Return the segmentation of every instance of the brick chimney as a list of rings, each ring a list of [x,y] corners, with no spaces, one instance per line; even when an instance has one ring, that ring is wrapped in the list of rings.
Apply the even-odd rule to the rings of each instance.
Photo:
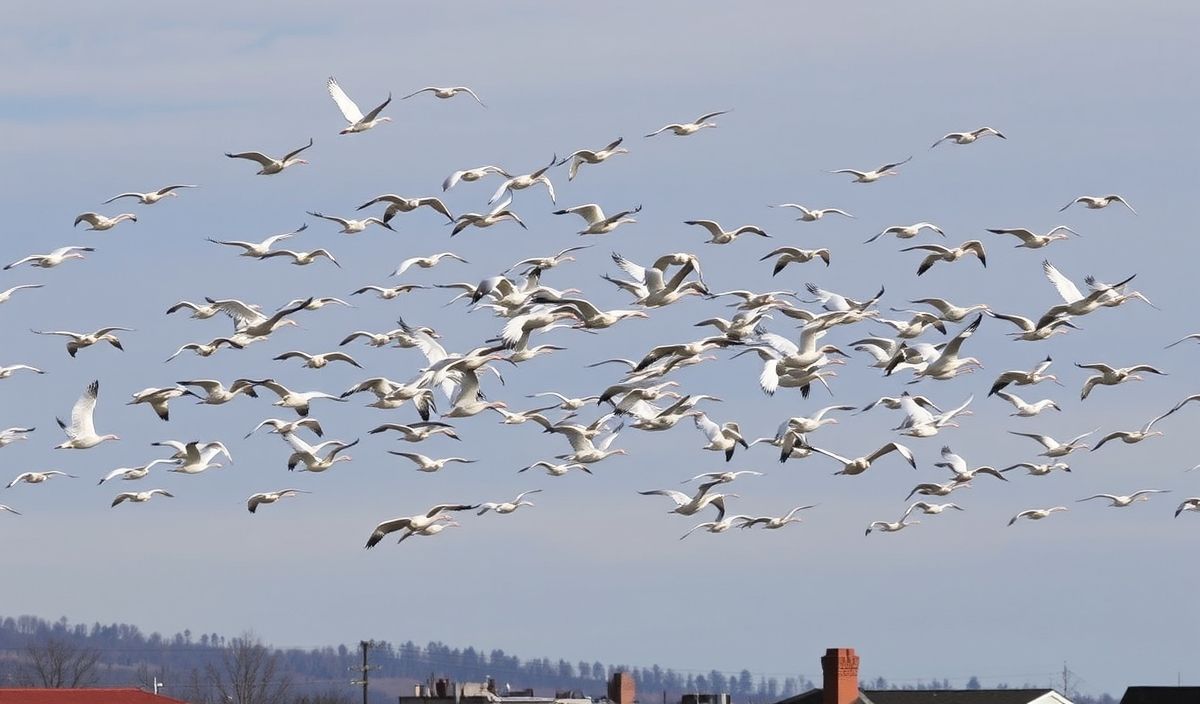
[[[821,659],[823,675],[823,697],[822,704],[853,704],[859,697],[858,675],[859,659],[852,648],[829,648]]]
[[[636,691],[634,679],[631,673],[620,671],[613,673],[608,685],[608,699],[616,704],[633,704],[636,697]]]

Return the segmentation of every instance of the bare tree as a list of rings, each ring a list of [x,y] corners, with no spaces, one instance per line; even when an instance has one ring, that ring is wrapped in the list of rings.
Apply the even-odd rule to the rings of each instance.
[[[225,649],[219,666],[210,664],[207,668],[207,677],[219,701],[235,704],[283,704],[287,701],[290,685],[290,678],[280,671],[277,654],[268,649],[253,633],[246,633],[233,640]]]
[[[42,641],[31,643],[25,647],[26,662],[22,678],[27,684],[49,688],[76,688],[94,685],[98,679],[96,670],[100,655],[98,650],[76,646],[64,640],[49,637]]]

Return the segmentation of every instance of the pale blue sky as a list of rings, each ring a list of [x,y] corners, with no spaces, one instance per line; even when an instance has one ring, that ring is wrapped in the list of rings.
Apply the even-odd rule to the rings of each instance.
[[[1043,682],[1067,660],[1092,692],[1172,682],[1196,663],[1195,515],[1170,518],[1176,502],[1200,492],[1189,409],[1161,424],[1167,437],[1073,458],[1073,475],[982,482],[954,497],[969,509],[896,535],[861,536],[870,520],[897,518],[912,484],[943,477],[931,464],[944,440],[977,465],[1031,460],[1037,447],[1006,429],[1068,435],[1136,427],[1195,390],[1194,347],[1161,348],[1199,325],[1187,305],[1197,247],[1189,230],[1195,181],[1194,4],[1088,2],[984,4],[646,3],[402,6],[392,3],[211,3],[186,9],[118,2],[28,7],[0,27],[0,60],[9,67],[0,114],[7,221],[3,261],[76,243],[98,247],[84,263],[4,272],[0,286],[46,282],[0,308],[6,336],[0,364],[34,363],[49,373],[0,381],[0,426],[37,425],[33,439],[0,450],[7,473],[56,467],[87,478],[0,491],[24,517],[0,516],[7,609],[55,618],[132,622],[148,630],[256,631],[278,645],[315,645],[375,638],[497,647],[519,655],[816,676],[825,646],[856,646],[866,673],[898,680],[937,677]],[[621,229],[545,279],[613,308],[627,301],[598,278],[614,249],[640,262],[671,251],[696,251],[714,289],[800,287],[807,281],[858,296],[888,284],[885,307],[930,294],[1034,317],[1057,299],[1039,270],[1045,255],[1074,280],[1128,276],[1164,311],[1133,305],[1078,320],[1084,330],[1043,345],[1007,342],[1008,325],[988,319],[967,346],[987,367],[975,376],[917,387],[951,406],[975,393],[974,416],[938,438],[912,441],[920,472],[886,460],[861,478],[830,477],[835,465],[821,457],[779,466],[773,450],[756,446],[728,466],[769,472],[739,484],[735,512],[774,513],[816,501],[804,524],[782,531],[679,537],[694,521],[667,515],[668,501],[634,494],[722,466],[690,425],[662,434],[623,433],[618,444],[632,453],[563,480],[515,473],[520,466],[565,451],[565,442],[483,416],[458,423],[464,442],[431,441],[417,451],[485,459],[426,477],[387,456],[397,441],[364,430],[414,414],[361,408],[368,399],[313,410],[335,438],[364,437],[351,462],[321,476],[288,475],[285,444],[268,435],[240,439],[261,418],[284,414],[260,399],[207,408],[176,402],[169,425],[124,402],[134,390],[194,377],[272,376],[298,388],[340,392],[366,374],[352,369],[305,370],[269,359],[285,349],[327,350],[352,329],[389,329],[397,316],[440,329],[450,349],[466,350],[496,333],[503,321],[444,304],[441,291],[305,314],[269,342],[240,352],[160,363],[181,344],[229,332],[229,322],[161,315],[179,298],[240,297],[273,307],[299,295],[339,295],[384,280],[402,258],[452,249],[471,261],[405,276],[424,283],[481,280],[520,259],[576,244],[577,220],[553,216],[543,190],[519,193],[514,204],[531,229],[502,226],[453,238],[429,211],[397,217],[398,235],[375,229],[351,239],[303,211],[345,215],[376,193],[435,194],[450,171],[494,162],[518,172],[620,135],[632,152],[566,182],[565,168],[552,172],[561,205],[645,206],[638,224]],[[692,300],[597,335],[551,333],[571,350],[506,372],[507,387],[485,382],[488,394],[523,409],[533,391],[596,392],[616,373],[579,374],[582,364],[702,335],[691,323],[725,310],[721,302]],[[770,435],[779,421],[831,403],[822,389],[808,403],[789,391],[767,400],[756,388],[757,362],[724,359],[677,375],[686,390],[721,395],[712,417],[739,421],[750,436]],[[103,472],[161,456],[147,443],[165,438],[225,440],[236,464],[196,477],[156,474],[137,488],[168,487],[177,499],[108,509],[115,487],[94,485]],[[533,510],[469,520],[444,536],[360,549],[375,522],[447,500],[501,500],[541,487]],[[860,244],[884,225],[937,221],[953,243],[980,237],[990,249],[987,270],[968,260],[914,277],[918,259],[890,239]],[[485,101],[393,101],[390,125],[348,138],[323,83],[332,74],[364,108],[429,84],[470,84]],[[983,395],[997,372],[1026,367],[1050,353],[1066,388],[1043,385],[1022,396],[1060,400],[1064,414],[1011,420],[1007,405]],[[329,247],[345,268],[241,260],[203,238],[257,239],[310,222],[296,248]],[[97,426],[124,439],[86,452],[58,454],[55,422],[93,377],[102,380]],[[813,435],[814,444],[857,456],[888,440],[897,415],[873,411]],[[1077,397],[1084,375],[1072,362],[1158,363],[1172,375]],[[59,340],[29,335],[28,328],[87,329],[128,325],[124,353],[95,347],[69,360]],[[859,404],[903,387],[853,359],[835,382],[836,401]],[[312,138],[311,164],[268,179],[221,153],[253,149],[282,154]],[[760,224],[777,239],[711,247],[683,219]],[[831,247],[833,267],[793,266],[774,279],[759,256],[779,244]],[[372,374],[406,380],[424,361],[414,350],[350,348]],[[1029,253],[983,227],[1076,228],[1085,237]],[[1175,492],[1122,512],[1073,500],[1099,491],[1125,493],[1148,486]],[[765,205],[787,201],[846,208],[859,218],[803,224]],[[871,167],[915,154],[900,177],[861,187],[824,170]],[[150,208],[101,200],[177,181],[203,186]],[[1123,193],[1140,212],[1056,210],[1072,196],[1110,192]],[[70,230],[74,215],[135,210],[142,220],[103,234]],[[639,135],[720,108],[720,128],[685,139]],[[989,124],[1010,138],[926,150],[939,135]],[[247,514],[246,495],[294,484],[315,494]],[[463,184],[446,196],[452,211],[480,210],[496,184]],[[1004,527],[1015,511],[1064,503],[1073,510],[1044,522]],[[840,345],[883,326],[865,325],[830,335]]]

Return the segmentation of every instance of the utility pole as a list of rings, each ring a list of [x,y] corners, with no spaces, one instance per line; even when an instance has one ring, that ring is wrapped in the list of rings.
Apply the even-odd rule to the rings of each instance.
[[[368,704],[369,671],[376,668],[368,664],[368,650],[374,645],[373,641],[360,641],[360,646],[362,653],[362,666],[357,668],[351,667],[351,671],[357,670],[361,675],[361,679],[356,679],[351,681],[351,685],[360,685],[362,689],[362,700],[363,704]]]

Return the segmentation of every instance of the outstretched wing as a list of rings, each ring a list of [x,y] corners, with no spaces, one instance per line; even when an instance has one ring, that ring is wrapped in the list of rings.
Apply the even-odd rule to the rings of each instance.
[[[364,118],[363,114],[357,105],[348,96],[333,77],[330,77],[327,82],[327,87],[330,95],[346,120],[352,124],[359,122]]]

